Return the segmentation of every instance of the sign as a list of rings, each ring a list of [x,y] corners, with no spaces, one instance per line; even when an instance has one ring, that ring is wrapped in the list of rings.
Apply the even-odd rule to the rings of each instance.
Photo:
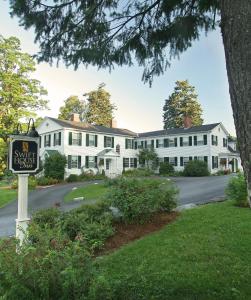
[[[9,154],[9,168],[13,173],[26,174],[36,172],[39,168],[39,138],[33,138],[26,136],[11,136],[12,139],[10,143]]]

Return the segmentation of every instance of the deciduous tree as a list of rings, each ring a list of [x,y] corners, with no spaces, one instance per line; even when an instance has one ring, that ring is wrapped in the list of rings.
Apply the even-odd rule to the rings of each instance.
[[[251,85],[251,0],[151,0],[145,1],[139,0],[123,2],[119,0],[104,1],[96,0],[91,1],[73,0],[52,0],[48,5],[46,1],[10,0],[12,14],[18,16],[21,24],[26,28],[35,26],[36,41],[40,42],[41,50],[38,54],[38,60],[50,62],[54,59],[63,59],[67,65],[72,65],[76,68],[81,64],[87,65],[91,64],[99,67],[112,69],[114,65],[132,65],[136,60],[139,65],[144,67],[143,80],[151,82],[154,75],[162,74],[170,64],[170,58],[176,57],[192,45],[193,41],[198,39],[202,31],[206,32],[214,29],[220,24],[225,52],[230,94],[238,140],[240,144],[240,152],[249,191],[249,201],[251,205]]]
[[[70,120],[72,114],[75,113],[79,114],[80,118],[81,121],[85,119],[85,117],[86,109],[87,109],[85,101],[79,99],[78,96],[70,96],[64,101],[64,105],[60,107],[60,113],[58,117],[59,119],[66,120]]]
[[[200,103],[198,102],[197,95],[194,87],[189,85],[188,80],[184,81],[176,81],[176,85],[173,93],[169,97],[169,98],[165,100],[165,104],[163,108],[164,113],[163,115],[164,129],[171,128],[178,128],[183,127],[184,123],[184,116],[188,116],[191,118],[193,126],[198,126],[203,124],[203,120],[201,116],[202,114],[202,109]]]

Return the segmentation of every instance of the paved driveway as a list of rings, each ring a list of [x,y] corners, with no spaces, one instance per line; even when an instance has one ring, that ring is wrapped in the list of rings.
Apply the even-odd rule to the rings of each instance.
[[[179,199],[179,205],[190,203],[201,204],[216,201],[224,197],[224,190],[231,175],[227,176],[215,176],[194,178],[184,177],[177,177],[171,178],[180,190]],[[66,204],[63,201],[63,197],[74,187],[83,186],[90,183],[72,183],[70,184],[58,185],[34,191],[29,193],[29,211],[30,215],[35,211],[44,208],[52,207],[56,204],[59,204],[62,210],[69,210],[80,205],[80,202],[73,202]],[[9,236],[14,234],[15,230],[15,219],[17,215],[17,201],[14,201],[5,207],[0,209],[0,236]]]

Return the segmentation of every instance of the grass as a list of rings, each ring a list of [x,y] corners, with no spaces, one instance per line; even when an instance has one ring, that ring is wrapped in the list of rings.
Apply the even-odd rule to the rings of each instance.
[[[227,202],[207,205],[183,212],[177,221],[167,226],[159,232],[132,243],[109,255],[97,259],[100,277],[97,283],[100,291],[103,295],[110,294],[106,299],[143,299],[202,300],[251,299],[251,257],[250,253],[251,239],[251,210],[242,208],[234,207],[232,202]]]
[[[15,199],[16,199],[17,195],[17,191],[16,190],[8,189],[1,189],[0,187],[0,208],[4,207],[6,205]]]
[[[102,198],[102,197],[107,191],[107,187],[106,187],[102,184],[91,184],[86,186],[78,188],[74,190],[73,190],[64,197],[64,201],[66,202],[70,202],[71,201],[75,198],[80,197],[84,197],[84,200],[91,200],[95,199],[96,200]]]

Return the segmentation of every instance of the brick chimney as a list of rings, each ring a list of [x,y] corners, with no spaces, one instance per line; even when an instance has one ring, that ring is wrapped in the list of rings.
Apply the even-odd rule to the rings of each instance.
[[[113,119],[112,118],[110,125],[111,128],[117,128],[117,120]]]
[[[71,119],[69,120],[76,122],[80,122],[80,115],[76,113],[74,113],[71,115]]]
[[[191,127],[192,127],[192,120],[190,116],[189,115],[185,115],[184,117],[183,124],[184,128],[187,129]]]

